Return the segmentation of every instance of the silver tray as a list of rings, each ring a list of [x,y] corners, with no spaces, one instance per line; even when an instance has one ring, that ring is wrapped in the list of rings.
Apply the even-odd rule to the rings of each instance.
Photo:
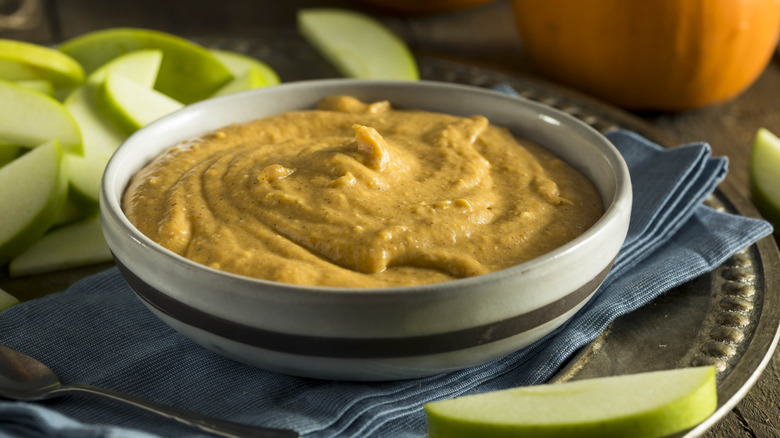
[[[558,382],[569,380],[706,364],[715,366],[717,371],[719,406],[714,415],[694,429],[676,436],[689,438],[701,435],[735,406],[747,393],[768,363],[780,336],[780,255],[773,237],[767,237],[736,254],[712,272],[667,292],[652,302],[629,315],[618,318],[597,338],[575,355],[551,380]],[[674,139],[665,136],[637,117],[567,89],[534,79],[487,69],[431,56],[419,56],[418,61],[422,78],[487,87],[502,83],[508,84],[526,98],[543,103],[573,115],[604,133],[621,128],[630,129],[664,146],[675,146]],[[283,82],[340,76],[317,53],[296,34],[273,34],[258,40],[205,37],[191,38],[205,46],[238,51],[265,61],[278,72]],[[107,268],[111,263],[38,276],[9,279],[6,273],[0,273],[0,287],[25,300],[63,289],[78,279]],[[723,211],[753,217],[759,216],[754,207],[728,184],[724,184],[706,201],[710,206]]]
[[[768,237],[737,253],[712,272],[667,292],[649,304],[628,315],[618,318],[597,338],[575,355],[551,380],[557,382],[587,378],[698,365],[714,365],[717,371],[719,401],[717,412],[697,427],[676,436],[689,438],[701,435],[732,409],[746,394],[769,362],[780,335],[780,254],[773,237]],[[675,142],[635,116],[570,90],[531,78],[492,70],[432,56],[417,56],[422,79],[459,83],[487,87],[503,83],[510,85],[524,97],[553,107],[577,117],[603,133],[622,128],[632,130],[666,147],[676,146]],[[239,51],[261,59],[277,70],[284,82],[339,76],[336,72],[297,35],[291,34],[250,41],[221,38],[195,38],[205,45]],[[719,210],[751,217],[759,216],[753,205],[728,184],[723,184],[706,202],[710,206]]]

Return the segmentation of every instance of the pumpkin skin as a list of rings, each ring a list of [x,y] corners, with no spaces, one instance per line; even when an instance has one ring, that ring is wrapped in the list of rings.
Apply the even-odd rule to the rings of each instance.
[[[765,69],[776,47],[780,30],[780,0],[542,0],[513,0],[515,17],[524,51],[536,68],[550,78],[626,108],[636,110],[685,110],[720,103],[736,97],[752,84]]]

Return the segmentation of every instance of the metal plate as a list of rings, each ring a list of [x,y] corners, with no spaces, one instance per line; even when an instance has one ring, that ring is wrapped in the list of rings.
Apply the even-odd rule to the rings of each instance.
[[[556,382],[595,377],[701,365],[714,365],[717,371],[719,406],[715,414],[693,430],[676,436],[693,437],[701,435],[739,402],[753,385],[771,358],[780,336],[780,258],[775,240],[770,236],[738,252],[713,271],[664,294],[649,304],[628,315],[618,318],[596,339],[571,360],[552,380]],[[579,118],[604,133],[620,128],[630,129],[668,148],[676,144],[638,118],[576,93],[553,85],[435,59],[422,59],[421,64],[425,77],[485,86],[503,82],[511,85],[525,97],[557,108]],[[755,208],[728,184],[723,184],[706,202],[709,206],[721,211],[753,217],[759,216]]]
[[[752,386],[769,361],[780,336],[780,255],[773,237],[768,237],[736,254],[712,272],[667,292],[651,303],[628,315],[617,319],[596,339],[578,353],[552,380],[561,381],[699,365],[714,365],[717,371],[719,405],[715,414],[696,428],[678,436],[687,438],[699,436],[733,408]],[[630,129],[666,147],[676,146],[675,142],[635,116],[570,90],[537,80],[434,57],[418,57],[421,78],[487,87],[502,83],[509,84],[526,98],[549,105],[577,117],[603,133],[620,128]],[[265,61],[278,71],[283,81],[290,81],[339,76],[336,72],[296,34],[283,36],[271,35],[261,41],[242,41],[208,38],[199,40],[205,45],[240,51]],[[722,211],[758,218],[756,208],[725,183],[707,201],[708,205]]]
[[[617,319],[596,339],[577,354],[552,380],[559,381],[707,364],[717,368],[719,405],[715,414],[696,428],[678,436],[691,437],[699,436],[733,408],[752,386],[769,361],[780,334],[780,256],[773,237],[768,237],[736,254],[715,270],[664,294],[651,303],[628,315]],[[674,146],[675,142],[634,116],[570,90],[537,80],[433,57],[418,57],[422,78],[487,87],[501,83],[509,84],[525,97],[557,108],[582,120],[604,133],[620,128],[630,129],[664,146]],[[217,38],[191,38],[209,47],[235,50],[265,61],[278,72],[283,82],[340,76],[317,53],[296,34],[281,35],[276,33],[260,40]],[[0,287],[26,300],[64,288],[79,278],[106,268],[102,265],[39,276],[9,280],[6,273],[0,273]],[[723,184],[707,201],[710,206],[723,211],[754,217],[759,216],[755,208],[728,184]]]

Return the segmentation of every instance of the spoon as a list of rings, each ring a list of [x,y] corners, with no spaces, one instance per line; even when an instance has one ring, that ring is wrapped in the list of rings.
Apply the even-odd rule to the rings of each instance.
[[[227,437],[288,438],[300,437],[297,431],[259,427],[212,418],[185,410],[153,402],[105,389],[84,385],[62,385],[55,373],[47,366],[33,358],[8,347],[0,345],[0,396],[11,399],[23,401],[32,401],[48,399],[68,394],[86,393],[126,403],[161,415],[215,434]]]

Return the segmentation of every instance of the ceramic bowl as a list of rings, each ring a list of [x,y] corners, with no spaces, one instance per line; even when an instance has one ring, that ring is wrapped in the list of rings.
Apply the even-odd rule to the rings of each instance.
[[[318,378],[346,380],[383,380],[419,377],[467,367],[497,358],[529,345],[562,324],[589,300],[608,272],[624,240],[628,227],[632,198],[629,172],[620,154],[604,136],[573,117],[540,104],[478,87],[424,81],[412,82],[337,80],[296,82],[234,94],[190,105],[137,131],[116,151],[105,170],[100,199],[102,227],[119,269],[141,301],[168,325],[207,349],[248,364],[278,372]],[[606,214],[591,228],[571,242],[543,256],[495,273],[442,283],[408,287],[362,289],[297,286],[249,278],[211,269],[170,252],[140,233],[123,214],[119,203],[130,178],[153,158],[179,142],[231,124],[292,110],[313,108],[322,97],[345,93],[366,101],[389,99],[396,108],[418,109],[468,116],[479,114],[519,135],[541,144],[587,175],[595,184],[603,200]]]

